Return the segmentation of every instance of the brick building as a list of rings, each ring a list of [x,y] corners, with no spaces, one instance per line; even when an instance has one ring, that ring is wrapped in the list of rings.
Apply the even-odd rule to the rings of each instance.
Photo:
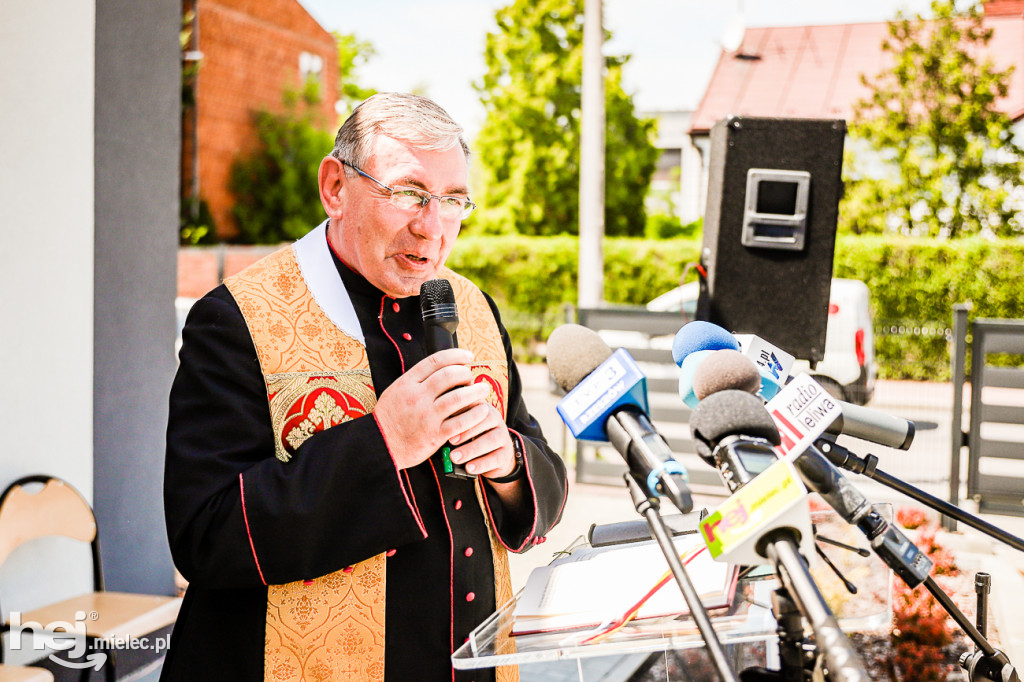
[[[255,138],[252,113],[258,109],[283,110],[283,95],[287,89],[300,90],[307,78],[317,79],[322,97],[318,112],[328,127],[336,127],[337,71],[337,53],[334,38],[295,0],[183,0],[183,14],[194,16],[190,43],[186,49],[186,60],[198,58],[200,64],[194,87],[196,107],[184,109],[182,132],[182,198],[185,205],[195,196],[207,202],[220,239],[230,239],[237,231],[231,212],[234,199],[227,188],[233,160],[255,148]]]

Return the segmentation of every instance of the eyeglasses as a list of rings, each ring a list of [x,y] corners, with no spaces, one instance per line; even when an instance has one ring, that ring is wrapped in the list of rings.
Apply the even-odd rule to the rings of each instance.
[[[467,197],[434,195],[424,190],[408,186],[398,186],[392,187],[378,180],[351,163],[342,160],[341,163],[351,168],[361,175],[372,181],[390,193],[390,203],[401,210],[410,211],[421,210],[427,206],[431,199],[438,199],[439,213],[442,218],[463,220],[469,216],[477,206]]]

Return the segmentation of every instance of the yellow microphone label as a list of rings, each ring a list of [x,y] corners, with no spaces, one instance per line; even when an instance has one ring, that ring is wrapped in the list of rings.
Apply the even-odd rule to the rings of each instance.
[[[809,533],[809,513],[807,505],[807,491],[790,462],[779,460],[736,492],[700,523],[701,532],[713,559],[740,564],[758,564],[765,559],[756,552],[756,541],[767,532],[776,528],[790,526]]]

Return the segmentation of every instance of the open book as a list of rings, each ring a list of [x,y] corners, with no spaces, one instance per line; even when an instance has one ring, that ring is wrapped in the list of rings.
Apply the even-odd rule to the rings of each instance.
[[[654,587],[670,568],[657,543],[649,541],[598,548],[582,548],[545,566],[533,570],[513,612],[512,635],[518,635],[581,628],[594,628],[621,618]],[[674,543],[685,564],[688,575],[707,609],[728,607],[734,595],[738,570],[736,566],[713,561],[698,533],[674,537]],[[679,587],[670,573],[668,581],[637,611],[636,619],[675,617],[689,612]]]

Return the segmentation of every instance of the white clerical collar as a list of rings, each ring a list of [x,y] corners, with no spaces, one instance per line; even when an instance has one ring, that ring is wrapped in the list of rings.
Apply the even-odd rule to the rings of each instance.
[[[294,243],[292,247],[302,275],[313,298],[331,321],[341,330],[365,346],[365,339],[348,292],[334,262],[327,239],[327,228],[329,221],[325,221]]]

